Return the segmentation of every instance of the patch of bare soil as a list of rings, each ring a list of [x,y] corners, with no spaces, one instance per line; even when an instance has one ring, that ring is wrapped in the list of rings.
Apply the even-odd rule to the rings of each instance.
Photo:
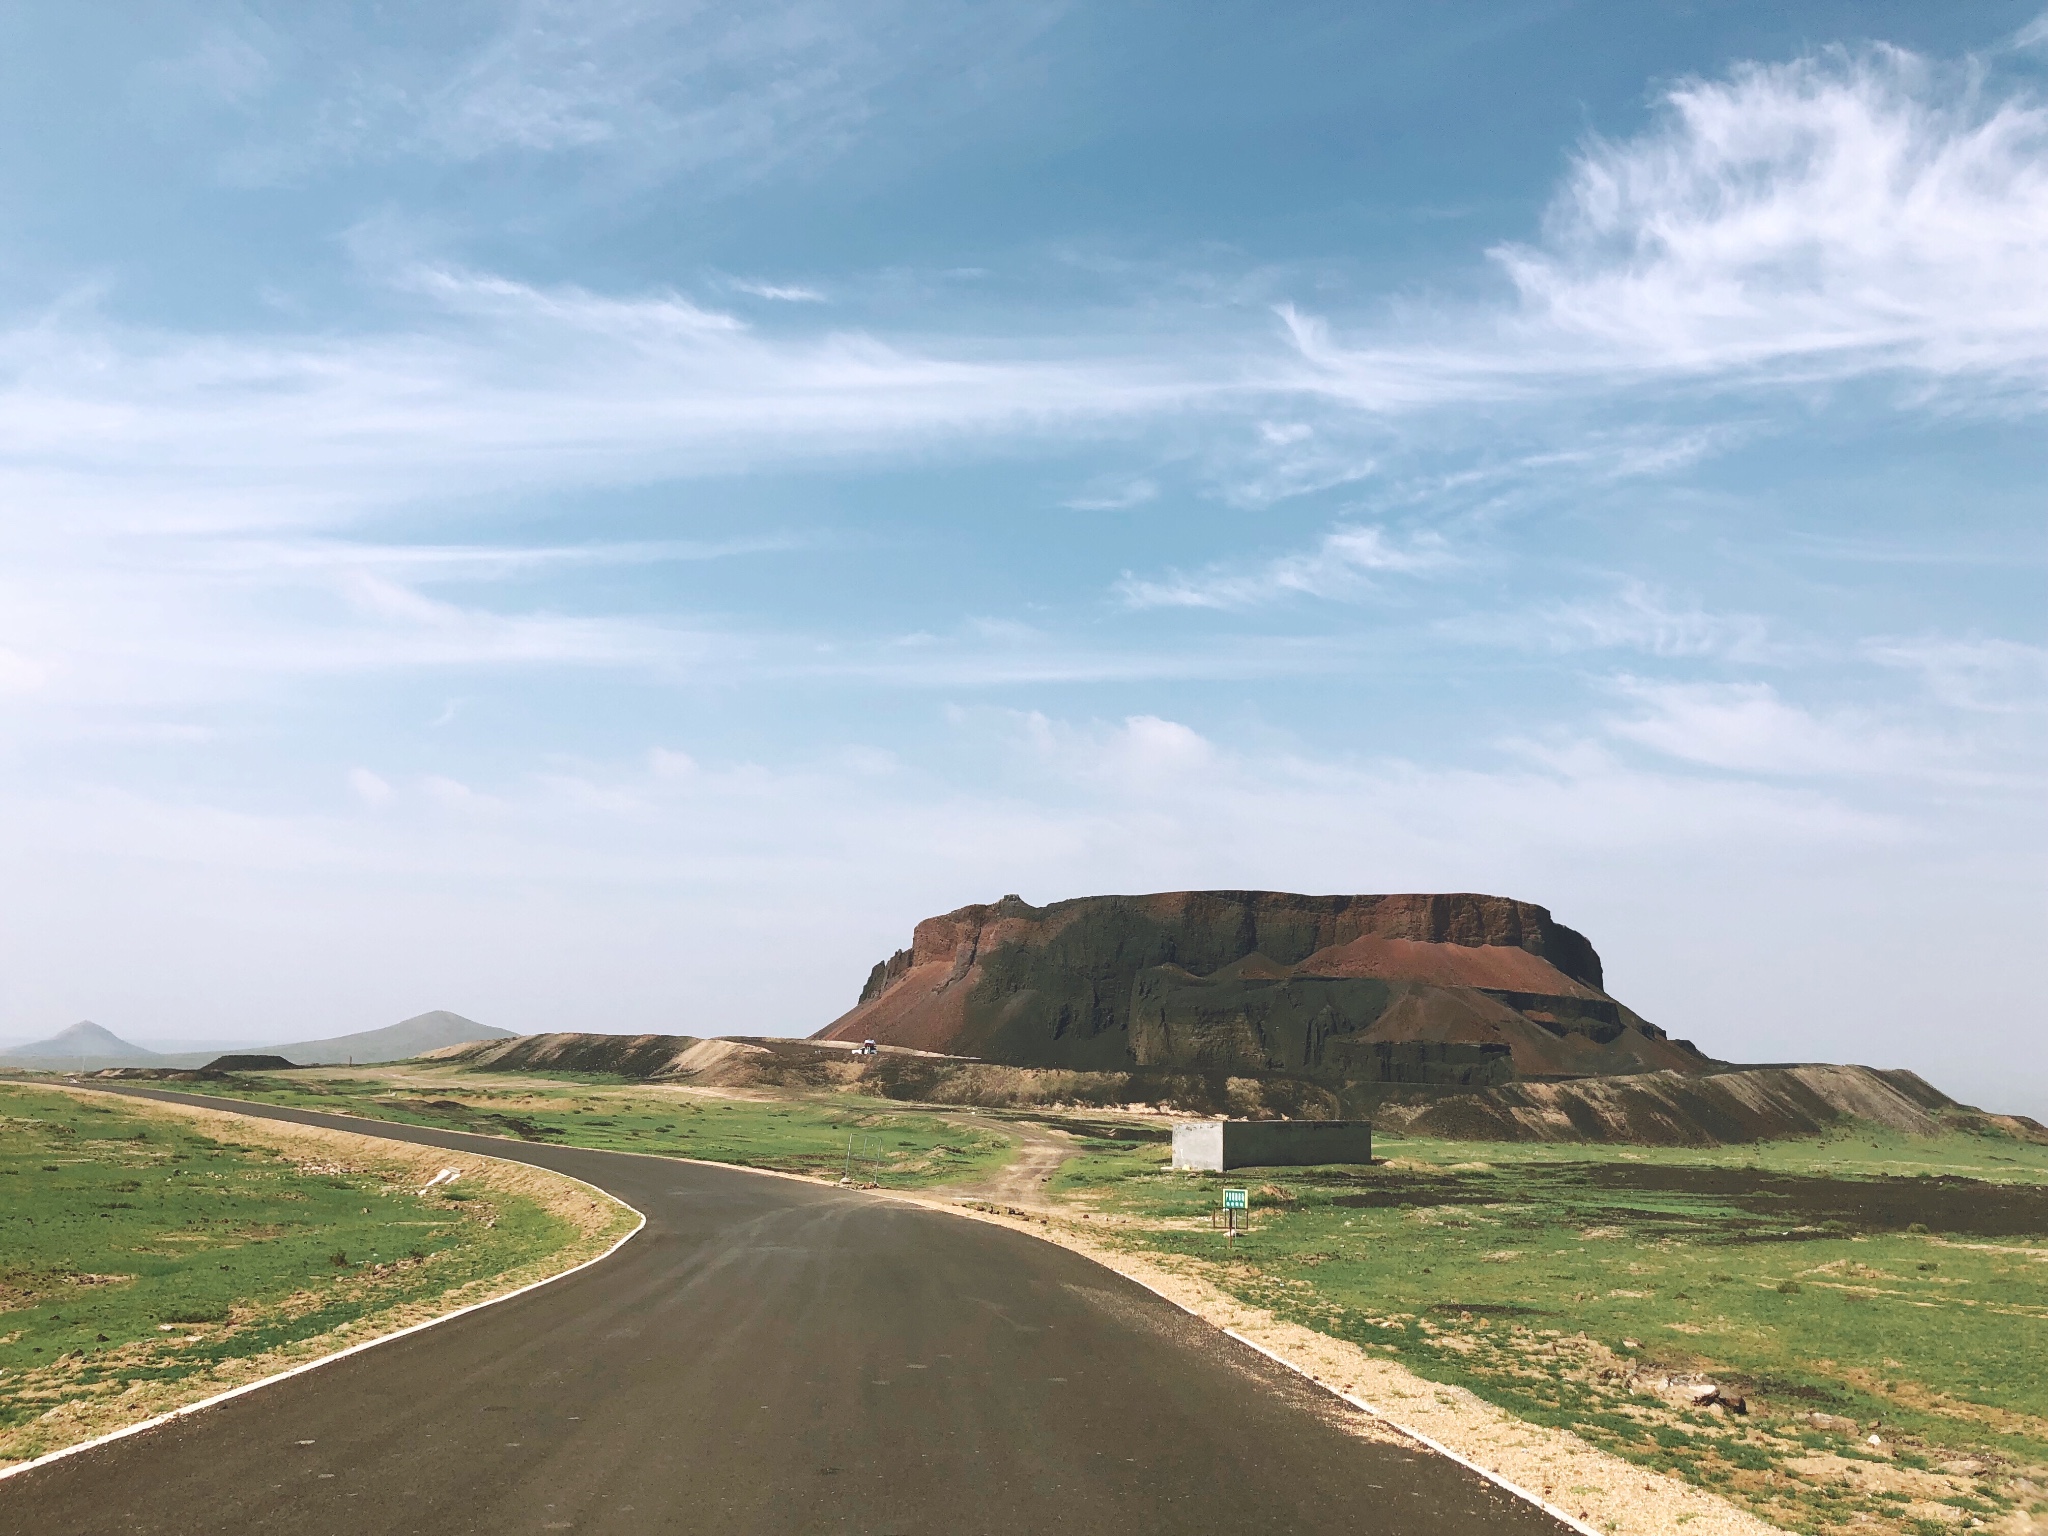
[[[1727,1209],[1718,1219],[1693,1207],[1682,1213],[1653,1208],[1612,1207],[1616,1214],[1630,1217],[1640,1232],[1722,1243],[1763,1243],[1811,1238],[1816,1232],[1877,1233],[1919,1230],[1982,1237],[2030,1235],[2048,1231],[2048,1185],[2000,1184],[1948,1175],[1917,1177],[1831,1177],[1725,1166],[1579,1163],[1518,1168],[1496,1179],[1470,1177],[1471,1167],[1445,1168],[1395,1161],[1374,1168],[1358,1190],[1333,1196],[1333,1203],[1350,1209],[1486,1206],[1536,1193],[1586,1188],[1653,1196],[1667,1194],[1716,1202]],[[1321,1175],[1322,1182],[1335,1186],[1343,1175]]]
[[[956,1201],[977,1201],[1049,1211],[1056,1209],[1046,1190],[1062,1164],[1080,1149],[1068,1135],[1026,1122],[1006,1122],[1002,1129],[1017,1140],[1017,1151],[1010,1161],[992,1175],[972,1183],[946,1186],[944,1192]],[[958,1117],[960,1123],[985,1128],[990,1123],[971,1117]]]

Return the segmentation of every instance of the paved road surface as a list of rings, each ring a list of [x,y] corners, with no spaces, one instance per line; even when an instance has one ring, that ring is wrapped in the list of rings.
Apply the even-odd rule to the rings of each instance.
[[[393,1125],[376,1135],[530,1161],[601,1185],[646,1214],[647,1228],[610,1259],[564,1281],[152,1430],[0,1482],[0,1532],[34,1536],[275,1532],[282,1536],[563,1532],[965,1536],[969,1533],[1396,1533],[1558,1533],[1562,1525],[1443,1458],[1354,1439],[1333,1418],[1352,1411],[1141,1288],[1067,1251],[1001,1228],[822,1186],[655,1158],[493,1140]],[[236,1110],[361,1132],[365,1122],[236,1103]]]

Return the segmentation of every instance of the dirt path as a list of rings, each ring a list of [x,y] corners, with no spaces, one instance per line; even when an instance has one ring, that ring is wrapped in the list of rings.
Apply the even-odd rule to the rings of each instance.
[[[1023,1121],[1001,1120],[976,1115],[948,1115],[948,1121],[978,1130],[997,1129],[1016,1138],[1017,1153],[1004,1167],[988,1177],[970,1184],[947,1185],[933,1193],[955,1201],[978,1201],[1040,1211],[1065,1210],[1048,1195],[1048,1185],[1063,1163],[1080,1150],[1071,1136]]]

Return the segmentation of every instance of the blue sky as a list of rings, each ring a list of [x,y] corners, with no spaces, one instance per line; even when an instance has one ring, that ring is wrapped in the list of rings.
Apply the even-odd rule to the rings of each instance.
[[[86,1015],[138,1041],[314,1037],[444,1006],[505,1027],[785,1034],[827,1023],[919,917],[973,900],[1187,887],[1494,891],[1546,904],[1600,947],[1616,994],[1720,1056],[1903,1064],[1991,1106],[2048,1111],[2037,956],[2044,912],[2048,415],[2048,18],[2034,5],[666,5],[225,6],[17,7],[2,20],[0,210],[0,796],[0,1035],[31,1039]]]

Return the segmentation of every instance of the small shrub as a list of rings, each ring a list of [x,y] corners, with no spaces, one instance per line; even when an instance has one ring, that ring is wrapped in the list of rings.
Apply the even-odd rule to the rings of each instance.
[[[346,1251],[341,1249],[336,1249],[328,1255],[328,1263],[337,1268],[346,1268],[350,1262]]]
[[[1802,1289],[1798,1282],[1790,1280],[1780,1281],[1776,1288],[1780,1294],[1789,1295],[1799,1295]]]
[[[162,1321],[173,1324],[189,1325],[221,1322],[227,1320],[230,1311],[225,1304],[195,1304],[162,1313]]]

